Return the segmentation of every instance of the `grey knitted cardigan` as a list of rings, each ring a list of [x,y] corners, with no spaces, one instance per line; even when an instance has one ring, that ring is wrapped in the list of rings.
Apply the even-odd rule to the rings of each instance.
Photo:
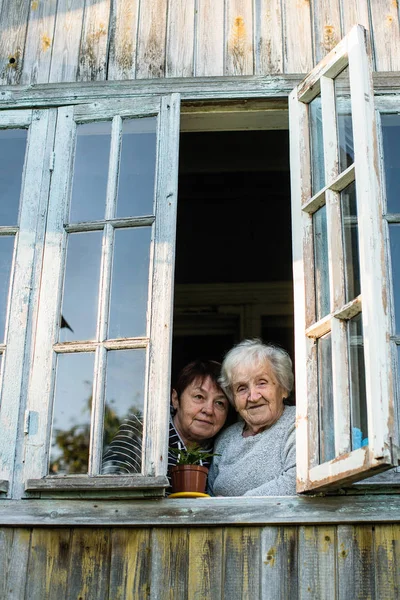
[[[259,434],[244,438],[242,434],[244,421],[236,423],[224,431],[217,439],[213,450],[221,456],[215,456],[209,472],[208,483],[208,493],[215,496],[273,496],[296,495],[296,485],[295,407],[291,406],[285,406],[285,410],[277,422]]]

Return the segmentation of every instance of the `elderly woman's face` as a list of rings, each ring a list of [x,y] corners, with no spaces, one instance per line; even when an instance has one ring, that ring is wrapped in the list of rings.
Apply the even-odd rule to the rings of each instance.
[[[284,409],[284,405],[283,401],[287,394],[277,381],[273,370],[269,362],[262,363],[248,366],[238,367],[233,371],[232,385],[235,407],[238,412],[244,420],[251,431],[256,433],[270,426],[278,420],[282,414]]]

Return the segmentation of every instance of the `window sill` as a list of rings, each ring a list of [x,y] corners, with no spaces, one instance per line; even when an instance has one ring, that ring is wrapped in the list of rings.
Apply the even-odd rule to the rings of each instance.
[[[380,523],[400,521],[400,495],[391,496],[382,494],[369,496],[306,497],[230,498],[169,499],[125,501],[103,500],[95,502],[88,500],[58,500],[46,499],[0,500],[0,525],[20,527],[37,525],[44,526],[168,526],[243,526],[288,525],[362,523]]]

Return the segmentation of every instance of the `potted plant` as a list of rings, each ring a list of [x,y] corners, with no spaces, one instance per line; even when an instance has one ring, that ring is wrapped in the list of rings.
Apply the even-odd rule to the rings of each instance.
[[[208,472],[208,468],[201,464],[203,461],[217,455],[205,451],[200,446],[196,445],[188,449],[169,448],[169,451],[177,457],[177,464],[171,468],[171,480],[173,493],[184,492],[189,492],[204,493],[206,488],[206,484]]]

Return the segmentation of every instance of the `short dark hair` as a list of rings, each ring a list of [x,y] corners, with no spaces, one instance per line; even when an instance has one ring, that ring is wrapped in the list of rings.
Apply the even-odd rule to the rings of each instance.
[[[220,389],[224,393],[218,380],[221,373],[221,363],[211,360],[196,359],[188,364],[179,372],[176,383],[174,387],[179,398],[186,388],[193,383],[196,379],[200,379],[202,383],[208,376],[218,389]]]

